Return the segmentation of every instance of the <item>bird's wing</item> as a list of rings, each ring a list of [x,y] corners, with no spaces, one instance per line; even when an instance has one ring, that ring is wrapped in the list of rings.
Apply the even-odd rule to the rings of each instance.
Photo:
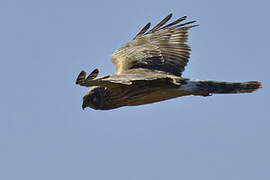
[[[140,68],[149,69],[153,71],[161,71],[172,75],[181,76],[188,61],[190,53],[190,47],[186,43],[188,36],[188,30],[193,27],[198,25],[189,25],[196,21],[192,21],[181,24],[177,23],[181,22],[186,19],[186,16],[180,18],[167,25],[165,25],[169,20],[173,14],[170,14],[165,18],[157,25],[147,32],[150,26],[150,22],[137,34],[133,40],[126,44],[122,47],[115,51],[112,56],[112,61],[114,65],[116,70],[116,74],[122,74],[131,69],[135,69]]]
[[[94,86],[101,86],[109,88],[118,87],[122,85],[123,86],[128,86],[140,81],[140,82],[155,81],[163,81],[170,82],[175,85],[178,86],[180,85],[180,81],[184,79],[178,76],[170,75],[158,72],[154,72],[148,69],[144,69],[142,68],[140,69],[132,69],[128,70],[121,74],[115,74],[111,76],[110,75],[96,78],[98,74],[98,69],[96,69],[86,77],[86,73],[85,71],[81,71],[81,72],[78,76],[76,82],[76,84],[87,87]]]

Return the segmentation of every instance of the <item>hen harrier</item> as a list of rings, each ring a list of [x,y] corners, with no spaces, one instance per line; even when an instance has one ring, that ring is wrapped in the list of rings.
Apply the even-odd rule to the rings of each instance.
[[[182,96],[190,95],[209,96],[213,94],[246,93],[250,93],[261,87],[261,83],[257,81],[241,82],[228,82],[212,81],[192,80],[181,76],[188,61],[190,53],[190,48],[186,43],[188,36],[188,30],[196,26],[193,21],[180,24],[179,23],[185,20],[186,16],[180,18],[166,25],[165,25],[173,15],[170,14],[149,31],[150,23],[146,24],[139,33],[135,36],[133,40],[123,46],[114,52],[112,56],[112,62],[115,67],[115,74],[96,78],[99,72],[96,68],[86,79],[86,71],[81,71],[75,83],[86,87],[95,86],[89,90],[83,98],[82,108],[88,107],[100,110],[107,110],[117,108],[124,106],[133,106],[157,102]]]

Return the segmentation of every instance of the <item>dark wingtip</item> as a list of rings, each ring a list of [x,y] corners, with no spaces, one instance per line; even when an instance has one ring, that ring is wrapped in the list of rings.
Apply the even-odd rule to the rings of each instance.
[[[141,36],[150,28],[151,24],[149,21],[140,31],[133,39],[135,39]]]
[[[171,13],[168,15],[163,19],[155,26],[153,28],[146,33],[148,34],[152,33],[156,31],[170,20],[172,16],[172,13]]]
[[[86,73],[83,69],[79,74],[76,80],[76,84],[80,84],[85,81]]]
[[[168,18],[170,19],[172,17],[173,13],[169,13],[167,17]]]
[[[92,80],[96,78],[98,76],[99,72],[99,70],[97,68],[95,69],[90,73],[86,79],[86,82],[88,80]]]

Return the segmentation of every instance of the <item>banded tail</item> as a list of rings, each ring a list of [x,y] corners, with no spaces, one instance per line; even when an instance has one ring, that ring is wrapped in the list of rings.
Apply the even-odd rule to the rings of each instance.
[[[211,81],[191,80],[187,80],[185,84],[181,86],[182,91],[183,90],[192,92],[192,94],[197,95],[207,96],[213,94],[225,94],[244,93],[251,93],[257,90],[262,87],[262,83],[258,81],[238,82],[229,82]]]

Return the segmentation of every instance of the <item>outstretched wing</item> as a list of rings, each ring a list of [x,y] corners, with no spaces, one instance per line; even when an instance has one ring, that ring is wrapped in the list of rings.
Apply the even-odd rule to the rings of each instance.
[[[187,25],[196,22],[192,21],[186,23],[180,24],[179,23],[186,19],[186,16],[180,18],[167,25],[163,26],[171,18],[172,14],[170,14],[165,18],[157,25],[147,32],[150,26],[150,22],[137,34],[133,40],[126,44],[122,47],[115,51],[112,56],[112,61],[114,65],[116,70],[116,74],[122,74],[131,69],[135,69],[142,68],[151,70],[156,71],[162,71],[168,74],[180,76],[184,70],[189,58],[190,52],[190,47],[186,43],[188,36],[188,30],[193,27],[198,25]]]
[[[111,76],[109,75],[101,77],[95,78],[97,77],[99,72],[97,68],[93,71],[86,77],[86,73],[84,70],[80,72],[76,80],[76,84],[87,87],[96,86],[101,86],[109,88],[124,86],[128,86],[138,82],[147,81],[147,80],[161,82],[159,81],[164,81],[167,83],[171,82],[170,83],[177,86],[181,84],[180,81],[185,79],[184,78],[172,75],[170,75],[158,72],[154,72],[148,69],[142,69],[131,69],[124,72],[126,73],[119,74],[115,74]]]

